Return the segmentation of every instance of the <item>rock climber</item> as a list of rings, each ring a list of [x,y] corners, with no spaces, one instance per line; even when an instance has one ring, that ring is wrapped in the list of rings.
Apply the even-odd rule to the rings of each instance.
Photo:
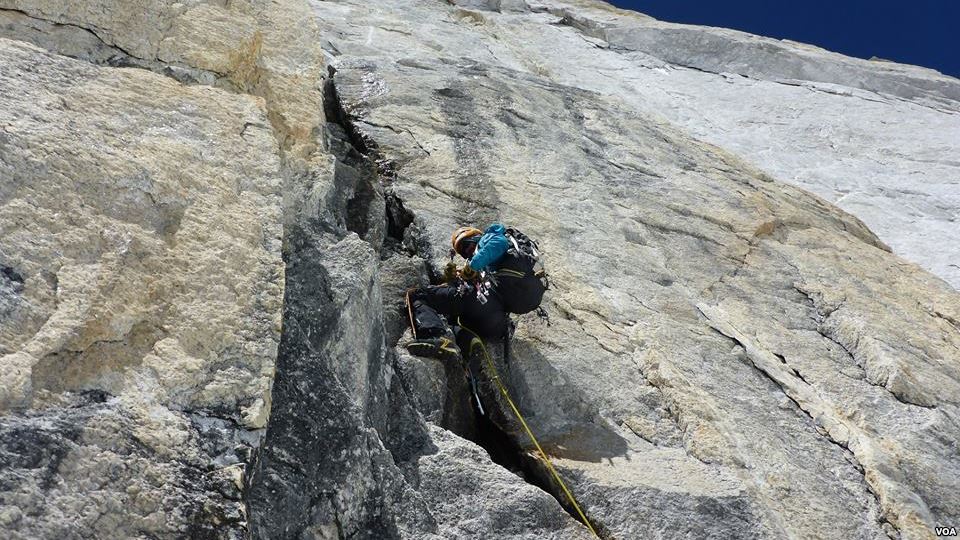
[[[499,338],[505,335],[510,323],[508,313],[526,313],[538,308],[547,285],[544,273],[536,270],[538,252],[535,243],[518,231],[507,229],[501,224],[495,222],[484,231],[471,227],[461,227],[455,230],[451,238],[451,261],[446,265],[443,275],[444,284],[424,287],[410,291],[406,296],[415,338],[406,348],[414,355],[456,359],[461,353],[451,324],[468,330],[481,338]],[[459,271],[452,259],[456,253],[467,261]]]

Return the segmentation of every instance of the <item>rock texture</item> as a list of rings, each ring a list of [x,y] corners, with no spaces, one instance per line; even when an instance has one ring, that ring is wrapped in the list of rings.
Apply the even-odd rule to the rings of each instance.
[[[140,70],[101,69],[4,39],[2,46],[3,143],[2,230],[5,291],[0,402],[5,409],[29,410],[4,419],[4,454],[7,460],[4,501],[24,514],[24,536],[56,536],[62,533],[131,536],[137,531],[174,532],[185,521],[202,520],[201,528],[214,525],[210,513],[228,522],[242,518],[236,507],[207,509],[192,496],[221,489],[211,481],[222,476],[231,498],[239,498],[240,469],[231,442],[248,449],[251,441],[236,428],[257,429],[266,426],[279,331],[282,284],[279,163],[275,142],[260,103],[207,88],[186,88],[169,79]],[[217,448],[204,448],[207,427],[227,434],[209,443]],[[219,461],[212,471],[208,449]],[[177,488],[184,483],[200,483],[193,489]],[[81,497],[92,489],[103,497]]]
[[[483,368],[479,388],[488,417],[475,413],[462,367],[406,354],[404,290],[430,281],[445,262],[449,229],[462,224],[510,223],[541,241],[554,285],[545,302],[553,325],[520,317],[510,363],[490,344],[501,378],[603,538],[932,538],[934,527],[960,522],[960,300],[957,271],[958,81],[920,68],[850,59],[802,45],[722,30],[668,24],[592,1],[461,0],[158,2],[0,0],[0,529],[13,538],[589,538]]]
[[[395,198],[388,208],[375,162],[361,154],[345,128],[333,86],[328,84],[328,141],[333,160],[331,174],[312,179],[300,207],[287,210],[292,219],[285,228],[286,284],[283,333],[273,394],[275,404],[263,448],[253,469],[249,497],[253,537],[378,538],[525,538],[586,538],[585,530],[564,512],[554,498],[494,464],[479,447],[439,427],[456,428],[462,435],[473,435],[471,423],[462,370],[396,352],[393,346],[400,337],[406,316],[401,299],[406,288],[427,282],[424,263],[404,248],[403,210]]]
[[[960,187],[960,165],[954,156],[960,154],[960,81],[924,68],[849,58],[801,44],[764,38],[729,30],[665,23],[592,0],[530,2],[526,12],[497,10],[494,3],[453,2],[464,8],[442,8],[433,2],[393,1],[379,4],[377,9],[358,9],[345,2],[329,6],[324,17],[329,53],[374,54],[396,59],[415,56],[415,51],[509,67],[562,84],[617,97],[627,107],[672,122],[696,137],[732,151],[778,179],[812,191],[862,219],[894,251],[960,288]]]
[[[96,537],[415,537],[488,536],[490,530],[511,538],[583,538],[585,532],[549,495],[495,464],[473,443],[425,422],[413,404],[426,403],[427,391],[450,387],[431,419],[466,434],[474,434],[461,371],[436,371],[436,364],[407,356],[396,360],[394,346],[405,324],[397,304],[403,288],[427,281],[423,261],[400,254],[400,239],[387,236],[407,225],[399,201],[387,208],[375,164],[353,148],[342,125],[324,121],[324,67],[317,32],[305,2],[142,3],[134,10],[114,2],[3,2],[3,36],[35,43],[2,40],[3,67],[2,226],[3,391],[0,424],[0,525],[15,538]],[[451,485],[464,489],[459,502],[451,498]]]
[[[609,48],[582,30],[624,17],[594,5],[549,4],[521,14],[468,10],[428,3],[398,2],[377,9],[314,3],[322,27],[328,30],[336,86],[357,131],[397,172],[389,187],[414,215],[426,256],[442,262],[444,232],[463,222],[507,221],[538,237],[548,253],[556,289],[550,297],[555,326],[522,325],[509,378],[535,430],[545,438],[591,515],[611,537],[662,536],[758,537],[883,536],[930,537],[934,524],[956,520],[957,469],[958,300],[950,286],[898,258],[859,221],[815,197],[772,180],[770,175],[723,151],[699,142],[638,104],[654,92],[605,92],[588,73],[605,57],[632,56]],[[898,66],[913,78],[869,90],[888,93],[897,84],[917,86],[900,97],[919,100],[919,94],[952,108],[954,80]],[[839,84],[848,63],[824,53],[811,57],[837,76],[822,84]],[[823,150],[780,155],[773,159],[817,160]],[[635,72],[679,69],[662,59]],[[580,54],[576,70],[561,69],[560,58]],[[883,96],[892,110],[922,107]],[[597,21],[558,19],[568,9]],[[950,110],[933,114],[955,129]],[[950,160],[949,152],[937,152],[937,166]],[[901,76],[877,70],[880,82]],[[521,48],[519,36],[535,36]]]
[[[220,16],[221,25],[201,33],[160,35],[170,24],[148,16],[164,6],[144,3],[144,20],[132,21],[125,5],[24,3],[2,5],[3,36],[31,41],[51,52],[6,39],[0,40],[3,125],[0,137],[2,306],[0,419],[0,521],[8,538],[98,537],[246,537],[245,475],[268,422],[280,330],[284,270],[281,258],[282,187],[288,166],[275,125],[293,100],[268,96],[268,100],[237,92],[244,59],[228,51],[247,51],[247,19]],[[257,37],[258,85],[277,84],[283,70],[307,52],[280,59]],[[229,56],[237,61],[222,72],[237,83],[187,87],[167,75],[194,82],[216,82],[199,76]],[[205,63],[190,40],[220,40],[224,47],[205,50],[217,58]],[[182,54],[181,63],[168,64],[154,54]],[[266,15],[254,34],[270,35]],[[160,73],[107,66],[146,66]],[[318,81],[322,64],[314,48]]]

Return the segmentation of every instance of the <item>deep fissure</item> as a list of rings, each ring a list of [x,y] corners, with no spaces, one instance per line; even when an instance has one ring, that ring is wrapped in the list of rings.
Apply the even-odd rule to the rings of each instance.
[[[485,449],[493,462],[508,470],[528,483],[551,495],[572,518],[581,523],[583,522],[576,510],[565,497],[560,487],[556,485],[541,459],[527,450],[485,414],[480,414],[476,403],[472,399],[476,433],[476,437],[465,437]],[[596,521],[587,516],[592,527],[600,534],[601,538],[608,538],[609,536],[604,527]],[[489,402],[497,400],[482,400],[485,410],[490,410]],[[507,414],[503,410],[498,408],[499,414]],[[543,458],[549,459],[548,455]]]
[[[453,417],[448,419],[449,425],[440,426],[482,447],[493,462],[553,497],[564,511],[576,520],[583,523],[576,510],[567,500],[560,486],[556,485],[541,459],[530,453],[513,437],[490,418],[489,413],[494,412],[502,417],[510,417],[512,412],[503,409],[497,399],[490,397],[486,385],[479,383],[479,378],[491,376],[481,370],[478,363],[474,361],[471,371],[477,383],[481,403],[469,396],[457,396],[458,399],[468,399],[472,406],[468,409],[472,418]],[[395,165],[379,153],[374,142],[363,136],[351,121],[351,117],[344,108],[334,81],[335,69],[331,65],[324,89],[324,105],[327,121],[339,127],[345,136],[347,145],[361,156],[369,164],[375,164],[381,181],[384,174],[392,178],[396,173]],[[426,245],[414,241],[409,229],[415,219],[414,213],[404,206],[404,200],[392,190],[386,188],[383,202],[385,209],[384,217],[386,232],[383,249],[417,255],[425,260],[428,268],[432,268],[432,258]],[[591,520],[591,524],[603,538],[609,537],[603,527]],[[465,433],[453,428],[458,425],[470,427]],[[347,211],[348,217],[355,208],[348,203]]]
[[[336,69],[332,66],[328,66],[328,75],[324,84],[324,110],[327,121],[341,127],[348,136],[348,141],[357,151],[369,160],[371,155],[371,149],[351,120],[341,101],[335,82]]]

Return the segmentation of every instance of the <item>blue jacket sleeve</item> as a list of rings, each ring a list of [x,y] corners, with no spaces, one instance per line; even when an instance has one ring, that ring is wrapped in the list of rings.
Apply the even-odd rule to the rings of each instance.
[[[505,235],[506,230],[503,225],[496,223],[489,226],[479,241],[476,251],[469,263],[470,267],[476,271],[480,271],[500,260],[507,251],[509,247],[509,242]]]

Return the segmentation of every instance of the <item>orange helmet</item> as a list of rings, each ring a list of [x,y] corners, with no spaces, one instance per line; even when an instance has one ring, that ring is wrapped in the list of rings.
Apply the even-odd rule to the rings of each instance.
[[[482,230],[472,227],[460,227],[454,231],[451,239],[451,243],[454,250],[455,251],[462,256],[464,256],[464,252],[460,250],[465,246],[464,242],[472,238],[475,238],[483,234]],[[472,241],[474,242],[478,241],[476,239]]]

